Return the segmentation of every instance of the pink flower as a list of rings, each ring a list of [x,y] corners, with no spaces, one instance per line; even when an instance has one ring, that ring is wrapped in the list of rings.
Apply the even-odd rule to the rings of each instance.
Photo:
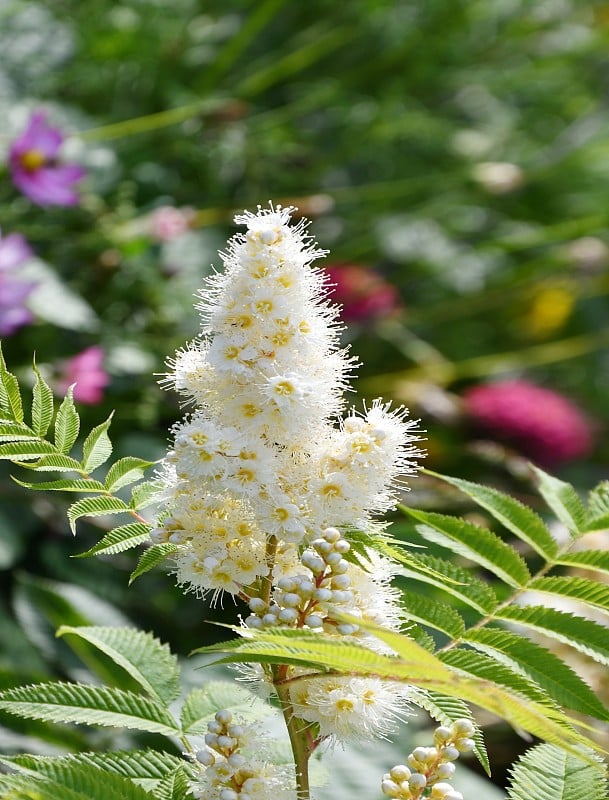
[[[510,380],[470,388],[464,395],[465,411],[476,426],[492,437],[512,445],[529,457],[543,465],[552,466],[588,455],[593,449],[592,424],[573,403],[561,395],[523,380]]]
[[[10,273],[19,267],[32,256],[32,252],[24,237],[20,234],[13,233],[5,237],[0,237],[0,335],[4,336],[13,334],[17,329],[31,322],[33,318],[32,312],[23,304],[36,284],[20,280]]]
[[[163,206],[154,210],[150,216],[149,220],[150,232],[153,238],[159,241],[169,241],[178,237],[185,233],[190,228],[194,215],[194,211],[190,208],[177,208],[170,206]]]
[[[22,193],[39,206],[50,205],[69,206],[78,204],[78,196],[72,186],[83,177],[85,172],[82,167],[72,164],[62,164],[58,159],[58,154],[64,139],[61,131],[48,125],[45,112],[38,111],[31,115],[27,128],[12,144],[9,153],[9,163],[13,182]]]
[[[397,288],[386,281],[382,276],[370,269],[356,264],[340,263],[326,267],[326,271],[330,278],[332,300],[342,305],[342,318],[346,321],[364,322],[389,316],[402,308]]]
[[[65,393],[70,385],[75,384],[73,396],[75,400],[84,404],[99,404],[103,399],[103,391],[110,381],[109,376],[103,368],[104,351],[100,346],[91,346],[65,362],[63,366],[61,376],[57,384],[58,392]]]

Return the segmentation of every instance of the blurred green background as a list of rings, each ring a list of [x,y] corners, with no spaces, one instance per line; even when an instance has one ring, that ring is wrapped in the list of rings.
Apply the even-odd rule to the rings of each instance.
[[[427,431],[428,467],[500,485],[530,500],[522,458],[539,432],[535,456],[585,491],[607,474],[606,410],[609,393],[609,203],[609,3],[560,0],[307,0],[122,0],[4,0],[0,5],[0,223],[3,234],[22,233],[37,255],[23,273],[37,284],[28,301],[35,319],[2,341],[9,368],[27,380],[33,350],[44,374],[59,387],[67,359],[92,346],[100,346],[109,382],[101,400],[80,409],[89,428],[117,409],[112,428],[117,454],[159,458],[180,405],[156,383],[167,357],[198,332],[193,296],[233,230],[232,214],[270,202],[297,205],[328,258],[337,298],[345,303],[345,341],[362,361],[353,401],[380,396],[406,403]],[[83,524],[75,541],[63,516],[67,500],[26,494],[3,471],[0,486],[0,567],[2,574],[0,685],[56,676],[79,677],[83,669],[53,632],[57,624],[126,619],[155,631],[183,654],[213,635],[203,621],[230,613],[182,596],[163,572],[148,575],[127,592],[132,554],[92,562],[67,558],[99,539],[100,530]],[[6,162],[10,143],[24,130],[31,112],[42,108],[67,137],[61,156],[87,169],[76,208],[37,207],[13,187]],[[108,734],[44,728],[1,718],[0,749],[103,746]],[[466,401],[471,387],[508,380],[543,387],[547,410],[525,393],[482,426]],[[422,477],[414,481],[408,503],[450,508],[453,501]],[[183,231],[159,231],[159,209],[178,209]],[[573,445],[556,457],[552,426]]]

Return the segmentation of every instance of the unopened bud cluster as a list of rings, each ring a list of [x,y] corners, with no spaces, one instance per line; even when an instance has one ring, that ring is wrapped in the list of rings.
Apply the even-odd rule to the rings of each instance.
[[[204,771],[201,778],[193,788],[193,796],[201,800],[270,800],[279,796],[288,786],[284,775],[274,766],[248,754],[247,749],[255,742],[259,753],[260,735],[254,727],[235,723],[231,712],[222,708],[215,715],[214,719],[208,723],[208,731],[205,736],[206,748],[199,751],[196,755],[196,761]]]
[[[307,627],[311,629],[322,629],[344,635],[355,634],[360,628],[355,624],[345,623],[332,619],[332,609],[339,609],[343,612],[355,616],[360,616],[361,612],[354,605],[355,597],[351,589],[351,579],[347,573],[350,563],[343,557],[351,547],[337,528],[327,528],[322,533],[301,556],[300,563],[307,569],[307,573],[281,578],[278,582],[270,604],[259,598],[254,598],[248,603],[252,614],[245,619],[247,627],[259,629],[277,626],[298,627]]]
[[[471,752],[475,746],[473,738],[475,727],[470,720],[463,718],[454,721],[451,726],[440,726],[434,730],[434,747],[416,747],[407,758],[407,765],[396,765],[383,777],[381,787],[384,795],[397,800],[418,800],[425,798],[432,800],[463,800],[463,795],[449,783],[455,772],[455,762],[461,753]]]

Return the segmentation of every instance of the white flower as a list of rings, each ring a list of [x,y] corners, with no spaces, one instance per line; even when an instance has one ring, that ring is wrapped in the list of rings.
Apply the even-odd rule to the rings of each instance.
[[[158,519],[154,539],[179,544],[175,559],[178,582],[199,594],[227,592],[237,594],[275,567],[266,561],[268,536],[276,537],[278,554],[285,546],[306,544],[329,526],[354,526],[368,530],[373,516],[392,508],[401,476],[412,472],[416,455],[414,426],[402,408],[392,411],[378,400],[360,417],[353,412],[341,423],[345,392],[354,362],[339,345],[338,310],[327,301],[327,278],[310,263],[321,255],[306,233],[306,222],[290,225],[291,208],[271,207],[234,218],[247,231],[232,238],[222,256],[225,269],[208,278],[200,294],[201,336],[176,354],[164,383],[175,388],[194,409],[173,431],[174,441],[161,472],[163,509]]]
[[[345,676],[318,676],[309,678],[305,676],[294,681],[290,693],[296,716],[319,725],[320,737],[331,737],[339,742],[384,738],[396,730],[397,724],[408,712],[408,691],[405,687],[375,678],[361,678]]]

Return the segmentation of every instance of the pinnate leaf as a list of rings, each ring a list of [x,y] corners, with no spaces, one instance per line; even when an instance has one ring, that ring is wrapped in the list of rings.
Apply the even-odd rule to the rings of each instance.
[[[13,479],[16,483],[25,488],[42,491],[66,491],[80,493],[96,493],[105,491],[105,486],[98,481],[91,479],[84,478],[80,479],[64,479],[52,481],[34,482],[27,482],[14,478]]]
[[[0,420],[0,441],[6,442],[13,441],[22,441],[31,439],[38,440],[40,438],[33,430],[23,423],[18,423],[11,420]]]
[[[175,720],[163,705],[141,695],[113,688],[56,682],[9,689],[0,693],[0,709],[19,717],[54,722],[72,722],[98,726],[122,727],[172,736],[177,735]]]
[[[508,792],[509,800],[554,800],[606,800],[608,788],[606,772],[599,759],[595,765],[596,758],[592,753],[588,753],[589,761],[568,753],[551,744],[543,743],[537,745],[521,756],[511,771],[511,780]]]
[[[112,413],[106,421],[95,427],[87,436],[83,444],[83,468],[88,474],[107,461],[112,452],[112,444],[107,432],[112,420]]]
[[[24,418],[22,400],[18,382],[15,376],[7,370],[6,363],[0,346],[0,407],[9,419],[22,423]]]
[[[57,636],[74,635],[88,642],[106,655],[122,668],[154,699],[166,705],[180,694],[180,672],[176,656],[171,653],[168,646],[162,644],[149,633],[130,628],[118,627],[79,627],[63,626],[57,632]]]
[[[115,462],[108,471],[105,481],[106,489],[111,492],[115,492],[120,488],[140,480],[144,475],[145,470],[152,466],[155,463],[134,457],[124,457]]]
[[[51,389],[42,377],[35,363],[33,366],[36,378],[33,389],[32,412],[32,427],[35,433],[41,437],[45,436],[51,424],[54,413],[54,406],[53,393]]]
[[[550,475],[532,464],[531,468],[537,480],[537,487],[541,495],[557,517],[568,528],[571,533],[576,533],[584,529],[586,522],[586,511],[584,506],[573,486]]]
[[[70,387],[58,410],[55,422],[55,444],[58,450],[64,454],[68,454],[77,439],[80,427],[80,419],[75,407],[73,399],[73,387]]]
[[[59,472],[74,471],[83,474],[82,466],[80,462],[70,456],[56,452],[54,447],[51,452],[42,456],[35,464],[22,464],[22,466],[35,471],[48,472]]]
[[[609,612],[609,585],[590,580],[582,577],[568,576],[557,576],[553,577],[543,577],[533,580],[528,587],[532,590],[558,595],[588,604]]]
[[[86,557],[105,554],[114,554],[128,550],[149,541],[149,535],[151,528],[149,524],[141,522],[137,522],[115,528],[107,533],[98,543],[88,550],[73,557]]]
[[[423,565],[423,569],[410,569],[405,566],[401,566],[399,574],[413,580],[433,585],[460,600],[483,615],[490,613],[497,607],[497,598],[490,585],[472,576],[471,572],[456,566],[445,560],[433,556],[417,554],[416,560]]]
[[[547,692],[556,702],[565,707],[604,720],[609,720],[609,711],[602,704],[593,690],[572,669],[553,653],[535,642],[506,630],[484,628],[467,631],[466,641],[475,648],[483,651],[527,675]]]
[[[178,550],[178,546],[172,543],[161,543],[152,546],[145,551],[140,558],[137,566],[130,576],[129,583],[131,584],[137,578],[164,562],[170,556]]]
[[[574,552],[562,555],[556,562],[559,565],[579,568],[589,570],[598,571],[609,575],[609,550],[584,550],[586,551]]]
[[[86,516],[100,516],[124,512],[128,512],[130,510],[128,505],[118,498],[104,495],[101,496],[81,499],[72,504],[68,510],[67,514],[72,532],[75,532],[75,523],[77,519]]]
[[[588,619],[555,609],[542,606],[508,606],[496,614],[496,618],[519,624],[569,645],[578,650],[590,656],[601,663],[609,665],[609,628],[600,625]]]
[[[63,797],[67,800],[154,800],[154,795],[127,778],[110,772],[106,772],[91,764],[78,764],[49,759],[36,761],[34,773],[10,776],[7,783],[11,786],[27,792],[29,788],[31,793],[21,794],[16,797],[28,797],[32,800],[58,800]],[[4,797],[15,797],[11,794]]]
[[[0,459],[15,462],[25,462],[39,459],[44,456],[55,452],[55,447],[51,444],[43,440],[37,439],[33,440],[7,442],[0,444]]]
[[[415,526],[419,533],[426,539],[449,549],[483,567],[513,587],[517,588],[525,585],[530,578],[530,574],[526,564],[516,551],[489,530],[457,518],[440,514],[420,511],[403,507],[406,513],[424,524]]]
[[[26,771],[42,771],[48,762],[60,765],[87,765],[134,780],[143,785],[152,787],[160,780],[181,767],[189,765],[184,760],[169,753],[156,750],[146,749],[99,752],[85,752],[56,757],[50,756],[35,756],[29,755],[3,756],[1,760],[17,769],[21,768]]]
[[[556,555],[558,547],[554,539],[540,517],[532,510],[517,500],[495,489],[477,484],[466,480],[450,477],[427,471],[430,474],[459,488],[479,505],[487,511],[508,530],[525,542],[542,557],[549,561]]]
[[[461,638],[465,632],[465,626],[463,620],[457,611],[450,606],[421,593],[403,592],[402,599],[404,606],[404,612],[409,619],[442,632],[453,639]]]
[[[520,674],[509,667],[482,653],[458,648],[442,652],[439,656],[442,662],[457,670],[503,686],[527,699],[550,708],[556,708],[557,706],[545,691],[533,681]]]

